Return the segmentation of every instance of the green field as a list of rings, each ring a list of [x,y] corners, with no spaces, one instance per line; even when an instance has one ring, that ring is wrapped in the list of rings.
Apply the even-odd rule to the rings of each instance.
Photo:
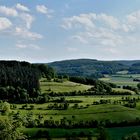
[[[85,121],[95,120],[100,121],[110,120],[113,121],[118,121],[126,120],[130,121],[140,117],[140,102],[137,103],[137,107],[135,108],[131,108],[125,107],[121,104],[113,104],[114,101],[121,100],[121,99],[126,97],[133,98],[138,98],[138,95],[135,95],[133,91],[117,88],[116,88],[112,90],[119,91],[128,91],[132,93],[132,95],[130,96],[117,96],[113,95],[91,96],[67,96],[66,95],[65,100],[69,101],[70,100],[82,101],[78,104],[78,108],[74,109],[73,107],[75,103],[69,103],[69,108],[66,110],[53,110],[55,109],[49,110],[47,109],[48,105],[53,104],[54,103],[34,104],[28,104],[28,108],[30,105],[34,105],[34,110],[22,109],[21,108],[23,104],[21,104],[17,105],[17,109],[12,111],[16,112],[20,111],[20,115],[21,113],[23,117],[24,116],[30,112],[34,113],[33,114],[33,118],[37,118],[40,113],[43,117],[41,121],[42,122],[45,120],[51,120],[58,121],[65,118],[66,120],[70,120],[74,122]],[[56,92],[66,92],[70,91],[81,90],[82,91],[90,88],[91,86],[87,85],[79,84],[73,82],[65,81],[61,83],[57,82],[51,82],[41,81],[41,88],[42,92],[46,92],[50,90]],[[82,131],[88,134],[89,132],[92,133],[93,137],[96,136],[96,130],[95,128],[91,128],[67,129],[63,129],[59,128],[55,129],[43,128],[25,128],[21,130],[23,131],[23,132],[28,134],[31,136],[35,136],[38,130],[45,130],[49,131],[51,137],[56,138],[63,138],[68,132],[71,136],[73,132],[78,133],[82,132]],[[109,133],[113,140],[120,140],[121,137],[130,134],[130,129],[132,133],[133,132],[139,132],[139,127],[128,127],[126,128],[109,128],[107,129]],[[94,102],[102,100],[111,100],[112,104],[107,104],[93,105],[93,101]],[[125,78],[121,78],[126,82]],[[58,97],[53,97],[54,99]],[[128,76],[126,79],[129,79]],[[96,140],[95,137],[94,140]]]
[[[120,86],[127,85],[131,86],[135,86],[139,83],[137,82],[132,80],[135,78],[140,78],[140,74],[117,74],[115,75],[105,75],[105,77],[104,78],[100,78],[100,80],[107,82],[115,83],[116,84]]]
[[[46,82],[42,81],[40,82],[41,84],[41,90],[43,93],[46,92],[51,92],[49,91],[58,92],[65,92],[80,91],[86,90],[92,87],[88,85],[86,85],[80,84],[68,81],[65,81],[61,83],[62,82]]]
[[[73,108],[76,103],[69,103],[69,105],[68,109],[64,110],[52,109],[48,109],[48,106],[54,104],[53,100],[60,98],[61,97],[50,97],[50,102],[41,104],[27,104],[27,107],[23,109],[22,106],[26,104],[16,104],[17,108],[15,109],[10,109],[12,110],[10,111],[15,113],[20,112],[21,117],[24,118],[27,114],[32,113],[32,117],[33,119],[37,119],[40,114],[43,118],[39,121],[43,124],[44,120],[50,120],[59,121],[63,119],[67,120],[68,121],[72,121],[73,123],[77,123],[80,121],[85,121],[97,120],[98,122],[103,121],[110,120],[114,122],[120,122],[123,120],[132,121],[137,119],[135,118],[140,118],[140,100],[137,104],[135,108],[131,108],[127,107],[124,106],[125,102],[126,101],[122,101],[122,98],[134,98],[138,99],[139,95],[137,95],[132,91],[124,89],[118,88],[113,88],[114,91],[126,92],[127,91],[132,93],[133,94],[129,96],[115,95],[109,95],[79,96],[66,96],[65,99],[67,101],[79,101],[79,103],[77,103],[77,108]],[[90,132],[91,136],[92,134],[93,140],[96,140],[97,132],[96,128],[81,128],[73,129],[51,128],[53,129],[47,128],[21,128],[20,130],[26,134],[31,135],[29,136],[34,137],[38,131],[39,130],[47,130],[52,138],[56,138],[55,140],[60,137],[60,140],[64,140],[64,137],[68,134],[72,136],[73,134],[74,133],[79,134],[83,132],[88,135]],[[60,92],[83,91],[88,89],[92,86],[80,84],[68,81],[60,82],[48,82],[43,79],[40,81],[41,87],[41,89],[42,93],[46,93],[51,91],[56,92]],[[120,140],[121,138],[122,137],[131,133],[136,132],[140,133],[140,126],[136,127],[132,127],[116,128],[109,128],[107,129],[110,136],[111,136],[112,140]],[[131,77],[129,76],[123,75],[122,77],[117,75],[118,76],[109,76],[100,80],[105,80],[111,82],[117,83],[121,82],[125,85],[127,83],[131,83],[130,85],[134,84]],[[102,100],[110,100],[110,103],[104,104],[97,104],[99,105],[92,104],[95,102],[99,102]],[[0,118],[5,118],[9,116],[4,115],[0,115]],[[120,103],[115,104],[114,101],[119,101]],[[34,106],[33,109],[30,109],[30,106]],[[84,138],[80,140],[87,140],[85,139]],[[136,87],[136,82],[135,85]]]
[[[135,92],[127,89],[117,88],[113,88],[113,91],[122,92],[130,92],[133,96],[135,93]]]
[[[107,104],[93,105],[94,100],[95,101],[99,101],[100,99],[109,100],[112,102],[116,100],[121,100],[122,97],[127,97],[125,96],[76,96],[72,97],[68,96],[70,97],[66,97],[66,100],[81,100],[82,102],[78,104],[79,109],[74,109],[73,107],[74,103],[70,103],[69,108],[66,110],[48,110],[47,107],[49,104],[53,104],[52,103],[38,104],[29,104],[28,107],[30,107],[30,105],[34,105],[34,109],[32,110],[25,109],[21,109],[22,104],[18,105],[16,110],[12,110],[16,112],[19,111],[23,116],[29,112],[32,112],[34,115],[34,117],[37,117],[38,114],[42,114],[43,116],[43,120],[52,118],[55,120],[59,120],[64,118],[64,117],[68,119],[69,120],[73,120],[72,116],[76,116],[75,117],[74,121],[85,120],[105,120],[109,119],[113,121],[120,121],[124,119],[128,120],[132,120],[135,119],[140,116],[140,112],[139,107],[140,109],[140,103],[138,103],[138,105],[136,109],[134,109],[122,106],[123,105]],[[131,98],[135,97],[136,98],[139,96],[131,96]],[[88,108],[87,106],[88,104]]]

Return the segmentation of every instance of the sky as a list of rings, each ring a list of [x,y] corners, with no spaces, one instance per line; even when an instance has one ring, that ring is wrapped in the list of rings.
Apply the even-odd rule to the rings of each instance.
[[[38,63],[42,62],[44,63],[61,60],[70,59],[88,58],[92,59],[107,60],[129,60],[140,59],[140,0],[0,0],[0,60],[15,60],[26,61],[34,63]]]

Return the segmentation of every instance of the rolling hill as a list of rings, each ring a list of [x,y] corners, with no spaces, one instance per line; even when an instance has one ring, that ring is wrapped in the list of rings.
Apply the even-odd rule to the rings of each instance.
[[[104,73],[105,74],[116,74],[116,72],[121,71],[127,70],[129,74],[130,73],[140,73],[140,65],[137,64],[140,64],[140,60],[127,60],[109,61],[102,61],[94,59],[77,59],[73,60],[68,60],[58,61],[50,63],[47,64],[52,67],[56,70],[59,75],[79,76],[92,77],[96,78],[97,77],[102,77]]]

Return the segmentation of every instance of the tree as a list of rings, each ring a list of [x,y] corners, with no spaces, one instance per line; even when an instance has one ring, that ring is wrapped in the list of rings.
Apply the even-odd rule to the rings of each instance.
[[[2,113],[7,114],[10,112],[10,104],[7,102],[5,102],[1,104],[1,109]]]
[[[18,140],[16,139],[20,140],[24,140],[26,138],[25,135],[24,135],[20,132],[18,128],[19,128],[19,126],[17,122],[6,120],[0,120],[0,140]]]
[[[140,91],[140,83],[138,83],[137,86]]]

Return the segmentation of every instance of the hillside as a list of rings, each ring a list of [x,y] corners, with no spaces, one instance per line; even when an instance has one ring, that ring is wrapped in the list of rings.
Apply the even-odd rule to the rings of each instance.
[[[77,59],[73,60],[68,60],[52,62],[47,64],[52,67],[56,70],[59,75],[79,76],[94,77],[94,78],[98,77],[102,77],[104,73],[105,74],[116,74],[116,72],[126,70],[129,72],[127,73],[139,73],[140,71],[140,65],[138,65],[140,61],[140,60],[127,60],[109,61],[103,61],[92,59]]]

